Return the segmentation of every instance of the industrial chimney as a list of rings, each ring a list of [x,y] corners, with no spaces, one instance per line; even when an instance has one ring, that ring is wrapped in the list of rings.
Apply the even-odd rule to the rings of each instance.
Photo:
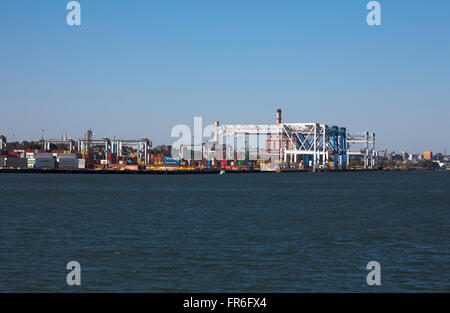
[[[215,127],[214,140],[215,143],[216,141],[216,144],[219,140],[218,135],[218,129],[217,129],[219,126],[219,121],[215,121],[215,125],[214,123]]]
[[[281,118],[282,120],[281,115],[281,109],[277,109],[276,114],[276,123],[277,125],[281,124]]]

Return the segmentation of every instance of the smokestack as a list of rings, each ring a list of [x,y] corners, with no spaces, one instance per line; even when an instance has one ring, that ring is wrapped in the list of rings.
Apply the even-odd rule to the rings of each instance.
[[[216,142],[218,142],[218,132],[217,128],[219,125],[219,121],[215,121],[215,129],[214,142],[218,143]]]
[[[276,123],[277,125],[281,124],[281,119],[282,121],[281,114],[281,109],[277,109],[276,114]]]

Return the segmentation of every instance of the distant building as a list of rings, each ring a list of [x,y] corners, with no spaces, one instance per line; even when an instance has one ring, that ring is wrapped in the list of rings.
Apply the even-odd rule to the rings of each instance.
[[[443,161],[444,157],[445,156],[441,153],[438,153],[436,154],[434,159],[439,161]]]
[[[385,150],[381,151],[377,151],[376,153],[377,157],[378,160],[382,160],[386,159],[387,153],[387,151]]]
[[[409,156],[410,155],[406,152],[401,152],[401,156],[402,160],[407,160]]]
[[[411,162],[415,162],[419,160],[419,155],[415,154],[411,154],[409,155],[409,159]]]
[[[390,152],[386,154],[386,158],[390,161],[394,160],[395,158],[395,152]]]
[[[425,151],[423,154],[425,160],[431,160],[433,159],[433,155],[431,151]]]

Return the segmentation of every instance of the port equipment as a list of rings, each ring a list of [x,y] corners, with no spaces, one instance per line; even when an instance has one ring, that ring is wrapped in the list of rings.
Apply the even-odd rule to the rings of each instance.
[[[89,152],[89,149],[95,147],[99,147],[104,148],[105,153],[105,157],[107,160],[107,154],[111,152],[111,148],[112,144],[110,139],[106,137],[105,137],[101,139],[92,139],[92,136],[91,138],[81,139],[78,140],[78,145],[80,153],[81,152]]]
[[[315,123],[282,123],[275,125],[225,125],[217,126],[217,132],[225,136],[246,135],[270,136],[272,142],[277,141],[279,143],[272,144],[268,151],[263,151],[257,150],[259,155],[266,153],[271,156],[278,155],[281,162],[286,163],[292,162],[296,163],[300,156],[306,156],[307,161],[311,157],[312,164],[313,168],[318,168],[320,164],[325,165],[328,161],[328,149],[330,138],[328,135],[328,126],[323,124]]]
[[[65,138],[61,140],[55,139],[50,139],[44,140],[44,150],[50,150],[51,143],[56,145],[59,144],[63,144],[67,146],[68,146],[70,151],[73,152],[75,148],[75,141],[71,139]]]
[[[199,158],[202,162],[203,164],[205,153],[208,153],[208,150],[205,148],[211,146],[204,142],[200,144],[193,144],[193,140],[191,144],[181,144],[179,150],[179,158],[182,160],[186,160],[193,161],[198,159],[197,155],[195,153],[197,147],[201,147],[200,148],[201,157]]]
[[[144,158],[145,164],[149,164],[150,150],[152,146],[152,142],[146,138],[138,139],[120,139],[114,138],[112,146],[112,153],[116,153],[119,157],[123,156],[123,147],[136,147],[137,154],[138,158]]]
[[[89,152],[93,147],[100,147],[104,148],[105,159],[108,160],[108,154],[117,154],[118,157],[124,156],[123,149],[125,147],[135,147],[136,149],[138,158],[145,158],[145,164],[149,164],[149,159],[150,155],[149,151],[152,146],[152,142],[146,138],[138,139],[121,139],[115,138],[111,140],[107,137],[100,139],[92,139],[93,133],[89,136],[89,130],[88,132],[87,138],[78,140],[78,145],[79,151],[85,152]]]
[[[86,168],[94,168],[94,153],[93,147],[99,147],[104,148],[104,156],[106,160],[108,160],[108,156],[111,152],[111,142],[109,138],[105,137],[101,139],[93,139],[94,134],[92,130],[90,129],[86,132],[85,139],[78,139],[78,151],[87,153],[86,164]]]
[[[366,133],[362,139],[357,135],[349,135],[345,127],[334,126],[330,127],[326,124],[314,123],[281,123],[281,110],[277,110],[276,121],[276,125],[231,125],[215,123],[215,140],[225,137],[248,135],[267,136],[267,142],[271,145],[267,144],[266,151],[260,152],[258,147],[258,155],[262,155],[265,153],[270,156],[279,155],[279,160],[284,164],[294,163],[303,158],[306,162],[306,166],[310,163],[314,170],[320,167],[328,167],[330,156],[332,156],[335,163],[335,167],[345,168],[348,164],[349,153],[347,149],[348,147],[349,137],[354,143],[362,141],[366,144],[367,166],[374,166],[373,159],[369,165],[370,150],[374,152],[375,135]],[[372,150],[368,146],[372,144]]]
[[[347,139],[348,146],[347,153],[347,167],[349,164],[350,155],[351,156],[359,155],[364,157],[364,167],[367,168],[374,167],[375,165],[376,152],[375,151],[375,133],[364,132],[364,133],[347,134]],[[363,149],[356,151],[351,151],[351,147],[358,144],[363,145]]]

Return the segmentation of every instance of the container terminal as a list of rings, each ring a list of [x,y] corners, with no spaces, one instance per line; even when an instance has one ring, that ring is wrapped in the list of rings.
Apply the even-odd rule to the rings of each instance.
[[[367,132],[357,133],[348,133],[346,127],[328,125],[314,122],[304,123],[282,123],[282,109],[277,109],[274,125],[243,125],[221,124],[217,120],[214,125],[214,137],[206,142],[185,144],[176,147],[166,146],[153,148],[150,139],[94,138],[93,129],[88,130],[83,139],[73,140],[65,135],[60,139],[45,139],[43,130],[38,149],[7,149],[7,138],[0,134],[0,172],[84,173],[203,173],[234,172],[309,171],[355,170],[349,166],[351,158],[358,158],[363,161],[360,169],[370,170],[375,168],[375,134]]]

